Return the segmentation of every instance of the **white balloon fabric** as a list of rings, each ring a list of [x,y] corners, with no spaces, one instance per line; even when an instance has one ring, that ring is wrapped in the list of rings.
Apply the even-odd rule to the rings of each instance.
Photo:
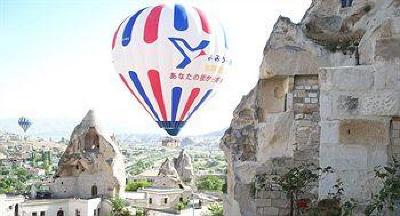
[[[121,79],[131,93],[156,122],[160,127],[165,129],[169,135],[176,136],[179,131],[192,116],[210,97],[215,91],[217,86],[223,81],[224,69],[232,63],[227,53],[228,48],[224,29],[221,24],[209,19],[202,10],[187,5],[175,4],[143,8],[127,18],[120,24],[114,35],[112,46],[113,61],[115,68]]]

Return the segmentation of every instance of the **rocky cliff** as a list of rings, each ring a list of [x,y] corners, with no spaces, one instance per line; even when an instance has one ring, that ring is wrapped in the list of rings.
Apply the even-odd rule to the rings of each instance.
[[[313,199],[322,199],[328,195],[336,178],[340,178],[344,181],[345,198],[355,198],[361,207],[366,204],[379,185],[374,177],[373,168],[378,165],[386,164],[393,157],[399,157],[400,149],[399,127],[400,103],[400,0],[354,0],[347,5],[338,0],[313,0],[302,21],[297,24],[292,23],[289,18],[280,17],[276,23],[264,50],[264,57],[260,68],[258,84],[242,100],[234,112],[233,119],[220,144],[220,148],[224,151],[228,163],[227,177],[228,185],[225,203],[225,215],[288,215],[288,202],[285,195],[269,183],[272,177],[283,173],[292,167],[304,164],[313,164],[321,167],[332,166],[336,172],[329,178],[325,178],[310,188],[304,196]]]

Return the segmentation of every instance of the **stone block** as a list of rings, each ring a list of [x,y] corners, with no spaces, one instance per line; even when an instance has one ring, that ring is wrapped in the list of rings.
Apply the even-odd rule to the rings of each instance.
[[[263,209],[264,208],[257,208],[256,212],[257,216],[264,216]]]
[[[281,196],[282,192],[280,191],[272,191],[270,192],[271,196],[271,199],[279,199]]]
[[[290,209],[283,208],[285,209],[279,209],[279,216],[288,216],[290,212]]]
[[[396,89],[400,89],[400,64],[376,63],[374,66],[379,73],[375,73],[375,81],[374,86],[375,84],[375,89],[379,90]]]
[[[318,98],[311,98],[311,103],[313,104],[317,104],[318,102]]]
[[[382,145],[389,143],[389,130],[388,132],[389,127],[388,123],[383,121],[367,120],[344,120],[339,123],[339,139],[340,143],[345,144],[354,144],[373,145],[377,144]]]
[[[358,112],[359,104],[359,98],[357,97],[344,95],[340,95],[338,98],[337,103],[337,110],[338,108],[339,112],[352,113],[356,113]]]
[[[287,207],[288,203],[286,199],[272,199],[271,206],[274,207],[283,208]]]
[[[261,65],[260,70],[260,79],[265,79],[280,75],[287,75],[310,74],[317,74],[319,66],[318,59],[316,59],[312,53],[299,47],[289,46],[285,46],[278,48],[274,49],[270,49],[266,52]],[[284,59],[285,63],[282,63],[282,59]]]
[[[268,207],[264,208],[263,214],[266,216],[278,216],[279,212],[279,208],[273,207]]]
[[[377,116],[375,115],[382,116],[395,116],[400,114],[400,92],[397,90],[393,90],[391,91],[379,92],[371,94],[366,95],[360,99],[360,104],[361,102],[360,109],[360,114],[366,115]]]
[[[400,58],[400,38],[382,38],[384,39],[379,39],[376,41],[375,52],[375,57],[377,60],[384,61],[391,61]]]
[[[300,120],[304,118],[304,114],[296,114],[295,116],[295,120]]]
[[[321,90],[331,90],[354,91],[363,91],[371,89],[374,83],[374,68],[371,66],[345,66],[341,67],[321,68],[320,71],[320,82]]]
[[[356,170],[368,170],[368,153],[369,148],[367,146],[359,145],[336,145],[321,143],[320,154],[320,167],[326,167],[330,166],[337,170],[345,170],[349,171]]]
[[[320,142],[323,143],[334,144],[338,144],[339,142],[339,125],[340,121],[323,121],[321,122],[320,123],[321,127],[321,131]]]
[[[398,17],[394,17],[392,18],[391,19],[391,26],[392,34],[400,34],[400,18]]]
[[[261,207],[272,206],[271,201],[271,199],[256,199],[256,207]]]
[[[398,120],[393,120],[392,125],[393,129],[396,130],[400,130],[400,121]]]
[[[293,152],[292,147],[295,142],[294,114],[290,112],[286,112],[280,113],[269,114],[264,123],[258,125],[258,147],[256,155],[257,161],[261,163],[265,162],[273,158],[280,157],[292,157]]]

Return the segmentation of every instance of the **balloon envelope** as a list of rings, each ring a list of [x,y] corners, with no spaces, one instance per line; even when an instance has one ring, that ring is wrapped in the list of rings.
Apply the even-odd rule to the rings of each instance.
[[[216,87],[223,81],[224,68],[232,62],[227,53],[227,43],[224,29],[221,24],[207,17],[203,11],[194,7],[178,4],[172,4],[143,8],[125,19],[116,30],[112,43],[113,63],[119,76],[132,95],[158,124],[162,128],[166,130],[168,134],[175,136],[196,111],[206,102],[215,91]]]
[[[18,119],[18,124],[24,131],[25,132],[27,131],[32,124],[32,123],[29,119],[25,117],[22,117]]]

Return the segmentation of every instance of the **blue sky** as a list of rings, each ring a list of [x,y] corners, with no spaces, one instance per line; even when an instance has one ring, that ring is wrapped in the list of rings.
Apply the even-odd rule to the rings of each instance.
[[[127,0],[10,0],[0,0],[0,118],[16,118],[22,114],[34,118],[56,118],[79,119],[91,108],[95,109],[97,114],[104,124],[116,125],[128,132],[161,132],[151,119],[131,97],[116,75],[111,62],[111,40],[114,32],[121,20],[139,8],[159,1]],[[298,23],[310,4],[311,0],[249,0],[245,1],[219,0],[181,0],[196,5],[216,17],[223,22],[227,32],[234,63],[232,70],[217,94],[206,106],[207,108],[200,110],[185,127],[183,134],[199,134],[228,127],[234,110],[243,95],[247,93],[256,83],[258,76],[258,68],[262,58],[262,51],[278,15],[288,16]]]

